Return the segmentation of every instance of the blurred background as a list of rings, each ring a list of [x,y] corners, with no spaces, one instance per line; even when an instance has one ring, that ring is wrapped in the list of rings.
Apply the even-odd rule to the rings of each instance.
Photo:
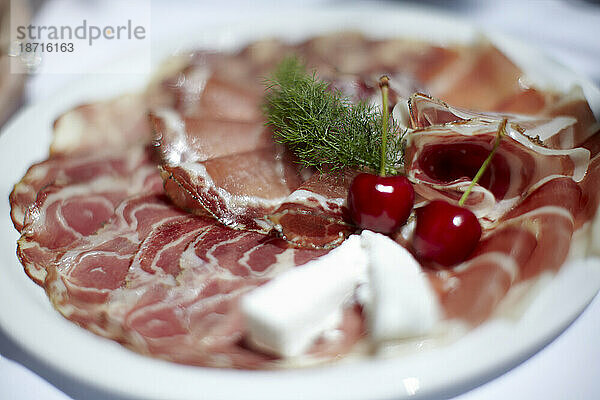
[[[190,43],[189,33],[216,26],[222,28],[249,21],[256,17],[270,12],[291,13],[300,8],[344,9],[349,7],[385,10],[390,7],[417,7],[458,17],[485,30],[499,31],[539,48],[557,60],[600,85],[600,4],[596,1],[572,0],[455,0],[388,1],[266,0],[225,0],[219,1],[161,0],[0,0],[0,127],[22,107],[59,96],[62,89],[82,78],[87,71],[92,71],[134,50],[135,42],[118,40],[108,51],[96,51],[86,57],[70,58],[68,69],[81,71],[76,73],[43,73],[53,65],[41,65],[35,74],[10,73],[9,63],[11,42],[8,33],[11,3],[13,16],[24,23],[77,25],[86,16],[101,16],[106,20],[123,14],[124,6],[133,20],[137,9],[141,14],[150,9],[149,36],[152,47],[170,39],[175,49],[183,42]],[[461,400],[523,398],[564,399],[569,398],[587,399],[600,398],[599,366],[600,350],[596,339],[600,337],[599,302],[597,298],[591,307],[595,312],[586,311],[568,330],[541,352],[506,374],[457,397]],[[87,399],[118,399],[112,395],[86,387],[46,367],[18,348],[0,329],[0,399],[48,399],[52,400]]]

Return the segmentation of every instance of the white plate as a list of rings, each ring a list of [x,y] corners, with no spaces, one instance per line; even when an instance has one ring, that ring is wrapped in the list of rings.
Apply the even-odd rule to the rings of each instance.
[[[280,371],[236,371],[198,368],[173,364],[141,356],[127,350],[114,342],[100,338],[63,319],[50,305],[43,291],[26,277],[15,255],[15,245],[18,235],[11,224],[7,199],[13,184],[20,179],[30,164],[45,157],[50,140],[50,124],[58,114],[77,102],[119,93],[127,88],[140,87],[148,77],[119,75],[90,76],[49,101],[25,109],[8,125],[0,138],[0,195],[4,200],[0,207],[0,326],[18,343],[50,366],[87,384],[112,392],[148,399],[238,398],[281,399],[285,398],[366,399],[406,398],[415,395],[435,395],[459,386],[472,385],[500,374],[533,354],[564,330],[581,312],[600,288],[600,259],[588,259],[567,265],[538,293],[521,318],[516,320],[500,319],[492,320],[451,345],[395,359],[363,361],[302,370]],[[401,35],[436,41],[472,40],[478,32],[463,23],[446,17],[405,9],[368,14],[365,10],[303,13],[299,12],[287,17],[268,15],[264,20],[226,30],[211,29],[192,36],[198,47],[207,46],[227,49],[264,36],[278,36],[293,40],[328,31],[357,28],[375,36]],[[558,76],[563,88],[575,82],[582,84],[596,114],[600,115],[600,91],[589,82],[541,56],[537,51],[508,38],[492,35],[495,42],[541,83]],[[153,50],[153,59],[157,60],[177,49],[162,46]]]

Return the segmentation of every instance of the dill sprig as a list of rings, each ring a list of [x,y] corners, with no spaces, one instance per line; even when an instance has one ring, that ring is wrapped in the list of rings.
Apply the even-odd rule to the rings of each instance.
[[[391,119],[384,125],[381,109],[364,101],[354,103],[327,82],[318,79],[315,72],[311,74],[306,72],[306,67],[295,57],[290,57],[283,60],[278,66],[270,79],[266,80],[267,92],[264,109],[267,119],[267,124],[273,128],[275,140],[288,146],[298,158],[303,166],[316,168],[321,171],[325,168],[335,171],[346,168],[367,169],[375,173],[380,171],[387,175],[395,175],[403,161],[403,134]],[[387,145],[382,153],[382,136],[387,138]],[[382,129],[387,129],[386,135],[382,135]],[[383,156],[385,162],[380,162]]]

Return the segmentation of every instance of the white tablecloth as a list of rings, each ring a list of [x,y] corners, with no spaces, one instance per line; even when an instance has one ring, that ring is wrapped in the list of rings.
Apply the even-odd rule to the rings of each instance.
[[[450,2],[440,0],[420,2],[429,6],[462,16],[486,28],[502,31],[523,39],[543,49],[564,64],[600,83],[600,7],[584,1],[477,1],[473,0]],[[511,370],[476,388],[464,387],[446,395],[458,400],[493,399],[600,399],[600,300],[598,296],[581,316],[561,335],[538,353]],[[20,349],[0,330],[0,399],[28,400],[33,399],[57,400],[78,399],[118,399],[110,394],[93,390],[48,368]],[[186,32],[204,23],[232,22],[246,19],[275,7],[283,9],[299,2],[264,1],[246,2],[240,0],[215,2],[169,1],[152,1],[152,37],[172,36],[174,32]],[[120,12],[110,2],[65,0],[55,0],[43,5],[36,18],[38,25],[59,15],[67,23],[78,20],[87,12],[112,14]],[[27,85],[26,98],[29,104],[51,97],[58,89],[80,77],[71,74],[35,75]],[[84,68],[87,63],[110,61],[111,54],[98,54],[95,60],[80,60]],[[319,7],[324,2],[308,1],[306,6]],[[368,7],[377,7],[379,3],[368,3]],[[388,1],[384,6],[394,6]]]

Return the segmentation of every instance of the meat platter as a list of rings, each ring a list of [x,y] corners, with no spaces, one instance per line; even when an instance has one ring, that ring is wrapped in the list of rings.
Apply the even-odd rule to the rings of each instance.
[[[206,258],[219,258],[213,254],[221,254],[227,259],[232,251],[215,252],[215,243],[238,243],[234,247],[235,251],[249,247],[236,256],[251,258],[251,254],[246,254],[249,249],[257,248],[259,254],[261,251],[271,254],[272,250],[259,250],[269,246],[277,246],[276,254],[285,253],[287,246],[273,241],[272,235],[264,236],[264,228],[258,218],[255,216],[272,212],[276,216],[278,213],[285,216],[295,214],[283,213],[277,209],[289,205],[279,202],[276,208],[265,211],[264,203],[258,211],[245,209],[243,212],[230,213],[236,210],[235,197],[233,202],[225,202],[233,198],[222,200],[227,206],[210,209],[210,217],[219,219],[221,226],[207,221],[207,217],[193,216],[169,204],[176,203],[188,211],[197,209],[197,202],[205,208],[207,203],[221,205],[210,192],[204,197],[203,193],[188,185],[189,182],[198,183],[197,177],[191,178],[184,174],[189,174],[190,169],[181,171],[181,166],[187,159],[196,155],[182,154],[178,146],[170,146],[182,138],[175,128],[182,124],[173,123],[172,110],[179,111],[198,100],[193,91],[180,94],[177,101],[181,103],[176,108],[168,102],[173,101],[161,95],[153,95],[152,99],[160,100],[152,106],[149,122],[154,131],[154,141],[152,144],[158,147],[161,156],[162,177],[156,173],[155,164],[151,164],[153,155],[148,155],[147,146],[137,146],[131,144],[140,140],[134,136],[139,132],[139,124],[145,121],[131,118],[135,113],[124,113],[128,118],[123,122],[119,118],[111,118],[111,122],[120,124],[117,128],[134,134],[133,140],[125,143],[102,143],[102,131],[114,129],[104,127],[102,130],[81,138],[81,140],[72,141],[74,133],[68,130],[68,120],[82,116],[93,116],[97,108],[115,105],[117,109],[135,108],[139,98],[124,96],[119,99],[71,110],[58,119],[55,128],[57,132],[51,148],[54,157],[37,168],[46,171],[52,170],[52,165],[48,168],[48,163],[61,164],[61,176],[52,178],[53,184],[49,185],[46,181],[34,189],[35,202],[44,210],[40,214],[50,215],[44,207],[46,201],[58,198],[68,200],[60,205],[65,211],[61,215],[73,215],[76,221],[53,225],[44,220],[39,228],[31,228],[39,219],[30,218],[30,222],[27,222],[27,213],[34,215],[30,210],[19,212],[13,201],[13,221],[18,229],[23,229],[23,224],[29,225],[29,234],[22,237],[20,242],[21,261],[24,261],[26,271],[33,281],[44,284],[54,304],[65,316],[93,332],[113,339],[140,352],[184,364],[192,364],[197,366],[251,368],[273,368],[272,362],[283,364],[277,359],[274,361],[271,355],[265,356],[263,353],[251,349],[235,334],[240,327],[236,325],[237,318],[224,324],[215,323],[208,318],[197,316],[197,323],[200,329],[216,329],[216,336],[207,342],[208,347],[201,347],[206,336],[190,339],[194,345],[185,339],[182,343],[172,337],[182,338],[178,329],[186,329],[172,322],[161,326],[161,322],[169,321],[170,316],[152,317],[165,311],[155,305],[166,297],[183,295],[163,290],[165,283],[161,282],[161,287],[155,287],[153,283],[149,286],[152,289],[132,290],[131,292],[119,294],[127,304],[136,304],[133,310],[120,311],[118,302],[110,303],[107,311],[103,290],[108,289],[108,291],[131,286],[136,289],[135,278],[143,281],[145,278],[126,276],[132,256],[140,266],[139,274],[156,275],[148,270],[162,265],[154,246],[164,244],[168,238],[168,243],[174,243],[173,249],[180,255],[186,252],[191,242],[209,246],[212,252],[210,256],[202,253],[208,251],[195,249],[193,256],[204,259],[203,267],[206,268]],[[470,326],[476,326],[465,336],[455,341],[450,339],[448,346],[432,343],[432,340],[418,340],[418,346],[427,350],[411,351],[416,342],[410,341],[408,345],[404,342],[399,345],[389,346],[385,351],[399,356],[366,358],[362,352],[339,350],[350,344],[342,338],[352,338],[350,347],[360,347],[356,338],[361,336],[364,329],[361,322],[356,322],[356,316],[353,313],[361,311],[352,310],[346,312],[347,315],[342,320],[345,327],[341,329],[346,335],[343,335],[339,343],[334,340],[326,345],[317,343],[316,348],[310,351],[318,355],[321,350],[327,359],[328,352],[333,351],[335,359],[342,353],[349,354],[339,363],[319,372],[331,373],[334,377],[347,372],[361,368],[386,368],[394,365],[394,363],[406,362],[410,364],[412,362],[412,371],[418,371],[428,357],[452,357],[464,350],[463,346],[469,345],[469,339],[479,335],[493,335],[498,333],[497,329],[505,333],[504,330],[520,336],[529,324],[540,322],[536,318],[541,318],[535,311],[541,304],[548,308],[544,301],[558,301],[547,297],[553,285],[566,285],[567,288],[569,284],[577,286],[577,295],[562,306],[566,311],[550,323],[541,324],[544,329],[537,329],[537,334],[530,334],[528,341],[527,335],[521,337],[519,346],[507,339],[508,349],[512,347],[512,352],[508,352],[504,357],[500,357],[501,362],[497,361],[491,364],[484,356],[482,360],[473,360],[456,374],[460,376],[461,373],[467,375],[488,370],[493,367],[506,367],[518,355],[523,352],[531,351],[560,330],[567,323],[581,310],[598,288],[598,265],[584,257],[570,254],[579,249],[577,244],[571,245],[567,238],[566,247],[563,250],[557,245],[566,241],[554,238],[548,242],[553,249],[551,258],[559,260],[553,268],[552,279],[538,271],[545,268],[548,262],[543,256],[548,254],[548,251],[540,251],[538,257],[542,258],[525,269],[522,280],[527,281],[523,291],[511,290],[511,296],[517,305],[512,307],[497,307],[497,303],[493,303],[490,310],[486,307],[479,314],[473,310],[465,312],[464,298],[452,300],[452,295],[445,310],[445,315],[455,315],[458,319],[469,320]],[[586,159],[582,151],[570,152],[569,149],[578,146],[568,145],[576,142],[578,145],[593,137],[593,134],[579,138],[552,135],[551,140],[539,145],[545,149],[551,149],[557,154],[551,154],[557,161],[547,162],[533,157],[533,166],[522,167],[518,164],[520,157],[516,157],[507,163],[507,167],[500,164],[492,164],[498,172],[503,168],[516,168],[517,171],[534,171],[530,175],[521,173],[522,182],[518,183],[517,187],[503,185],[501,182],[495,186],[487,183],[488,192],[492,192],[492,198],[510,201],[511,197],[519,197],[519,206],[523,207],[523,210],[515,211],[518,207],[508,201],[501,205],[507,207],[505,212],[499,216],[493,213],[484,211],[490,205],[485,202],[491,199],[484,191],[475,192],[471,198],[479,202],[481,209],[471,205],[476,214],[479,216],[484,229],[487,229],[486,223],[492,225],[507,215],[522,219],[521,216],[534,211],[532,221],[528,222],[531,226],[553,226],[548,234],[543,229],[536,231],[536,240],[551,233],[555,235],[565,235],[564,230],[556,228],[565,225],[567,230],[572,230],[566,235],[571,236],[573,234],[575,225],[578,229],[592,219],[593,212],[589,216],[590,210],[586,209],[580,217],[565,216],[563,211],[548,213],[554,217],[549,217],[542,211],[540,216],[540,204],[531,204],[541,198],[547,198],[547,195],[534,195],[546,186],[548,192],[554,192],[584,190],[584,193],[594,193],[594,179],[586,175],[590,156]],[[453,86],[444,93],[443,88],[447,83],[437,82],[438,94],[453,105],[450,106],[426,95],[420,95],[419,93],[405,96],[411,99],[409,101],[412,122],[421,123],[425,121],[432,126],[417,126],[433,136],[438,128],[439,121],[434,121],[436,116],[450,114],[462,123],[459,126],[464,126],[463,121],[478,118],[478,120],[484,120],[487,127],[492,126],[497,127],[501,118],[497,114],[481,114],[482,111],[504,112],[505,114],[514,114],[523,106],[518,101],[506,104],[514,93],[506,93],[492,101],[490,94],[482,90],[482,97],[476,99],[479,114],[474,116],[464,109],[474,108],[473,103],[469,104],[472,98],[460,99],[460,90]],[[228,278],[215,284],[206,280],[202,271],[195,271],[193,273],[180,268],[181,262],[175,267],[161,266],[161,273],[171,276],[181,285],[192,285],[193,287],[201,287],[214,294],[236,293],[240,286],[238,284],[241,282],[255,286],[263,283],[263,280],[270,280],[269,269],[271,264],[263,265],[259,262],[253,267],[246,261],[246,267],[250,266],[250,271],[240,267],[239,263],[235,267],[227,267]],[[330,34],[308,41],[301,41],[300,44],[290,45],[301,47],[312,43],[316,49],[322,46],[329,52],[330,46],[344,45],[344,54],[348,54],[353,48],[360,48],[363,52],[365,48],[390,47],[391,42],[385,39],[366,39],[363,34],[347,33]],[[428,175],[419,169],[418,161],[423,161],[418,154],[428,147],[419,143],[420,137],[416,137],[407,149],[408,160],[416,160],[413,167],[406,169],[407,174],[413,181],[426,182],[422,191],[417,190],[417,194],[427,199],[431,192],[443,190],[447,193],[457,189],[440,188],[439,172],[436,176]],[[185,379],[194,374],[193,368],[168,364],[127,353],[127,350],[101,341],[99,345],[111,350],[106,353],[107,358],[114,354],[131,359],[133,363],[142,363],[141,365],[150,365],[158,370],[171,371],[169,376],[178,376],[174,379]],[[241,124],[243,128],[258,132],[253,145],[265,140],[259,128],[262,127],[262,121],[257,126],[256,104],[253,107],[244,107],[247,102],[236,104],[236,107],[227,108],[234,111],[235,115],[219,116],[230,124]],[[89,251],[90,257],[69,253],[82,248],[72,247],[73,239],[69,239],[68,233],[49,233],[43,230],[49,226],[59,225],[78,228],[77,233],[82,236],[96,236],[100,226],[103,227],[102,233],[109,236],[100,242],[85,242],[84,250]],[[203,165],[203,171],[210,171],[212,181],[219,185],[218,180],[213,171],[218,171],[231,160],[225,159],[223,151],[230,150],[231,145],[226,150],[217,145],[209,150],[217,154],[202,155],[192,161]],[[318,242],[315,246],[294,247],[292,251],[302,255],[294,254],[292,258],[294,264],[303,264],[310,259],[319,258],[333,246],[328,238],[326,242]],[[47,261],[38,261],[36,257],[43,257],[48,254],[45,252],[36,251],[35,246],[30,246],[30,243],[42,243],[44,250],[54,246],[54,249],[60,249],[62,260],[59,264],[66,268],[69,279],[63,279],[62,271],[40,268]],[[109,251],[113,252],[118,248],[116,260],[125,260],[126,265],[124,275],[108,273],[97,268],[97,257],[105,257],[107,250],[106,243],[111,243]],[[93,260],[91,267],[84,271],[100,272],[108,278],[104,280],[94,276],[82,286],[76,283],[84,282],[86,278],[84,273],[70,274],[68,263],[79,258]],[[228,90],[238,99],[253,95],[251,89],[236,87],[231,88],[230,82],[223,82],[223,79],[208,80],[202,87],[209,94],[210,85],[221,90]],[[194,109],[188,114],[184,110],[185,126],[200,132],[219,128],[213,124],[208,128],[205,127],[211,123],[210,120],[207,122],[206,116],[194,115]],[[302,187],[302,177],[287,179],[293,174],[284,168],[282,174],[286,177],[283,181],[288,187],[289,192],[284,194],[285,197],[300,189],[306,191],[323,183],[323,178],[311,184],[309,178],[307,186]],[[477,52],[486,52],[484,60],[497,55],[496,63],[504,61],[503,55],[491,43],[469,44],[469,54],[473,53],[473,49],[477,49]],[[125,256],[131,244],[121,242],[130,232],[141,235],[140,230],[145,232],[140,243],[144,251],[142,254],[135,252],[135,255]],[[216,379],[237,379],[240,383],[249,379],[241,372],[225,370],[204,372]],[[417,374],[422,390],[439,388],[446,384],[441,378]],[[131,229],[131,216],[143,208],[156,212],[156,217],[151,216],[136,222],[133,231],[123,231],[122,228],[127,225]],[[240,162],[251,162],[247,166],[238,169],[245,172],[252,170],[252,166],[264,159],[254,159],[246,153],[248,149],[239,152],[245,154],[244,157],[233,160],[234,164],[239,167]],[[295,375],[291,372],[285,372],[286,379],[300,384],[302,375],[307,374],[309,381],[312,370],[305,370]],[[566,100],[581,99],[581,95],[564,96],[565,99],[549,101],[549,107],[571,104]],[[558,201],[574,215],[578,206],[580,197],[577,197],[577,206],[565,206],[573,196],[569,193]],[[212,53],[195,55],[199,65],[210,64],[212,61],[208,60],[215,55]],[[549,122],[545,120],[542,122],[525,119],[519,124],[526,126],[531,125],[530,130]],[[593,125],[594,88],[585,88],[588,100],[591,92],[592,109],[588,113],[593,121],[588,124]],[[84,197],[89,194],[90,186],[86,187],[91,174],[99,180],[93,184],[94,198]],[[114,316],[125,312],[127,324],[113,325]],[[187,81],[193,83],[195,78],[202,79],[202,68],[199,71],[186,66],[187,70],[201,76],[186,76]],[[183,297],[170,304],[178,304],[175,311],[186,309],[182,304],[194,302]],[[93,214],[92,222],[78,225],[77,216]],[[82,333],[72,333],[79,337],[80,334],[83,341],[97,343],[98,338]],[[106,220],[119,219],[115,225],[120,228],[116,232],[111,232],[110,223],[107,228]],[[428,54],[428,57],[436,56],[440,50],[443,54],[445,47],[427,47],[433,54]],[[90,160],[89,148],[105,147],[110,149],[105,153],[94,151]],[[74,328],[62,321],[57,323],[59,328],[70,332]],[[510,157],[518,152],[505,150],[504,158],[497,157],[496,160],[510,159]],[[403,78],[394,76],[394,71],[383,71],[390,74],[392,85]],[[523,236],[517,243],[525,247],[531,238]],[[231,230],[228,226],[232,220],[244,229]],[[263,47],[284,46],[273,42],[261,42]],[[26,289],[33,292],[37,302],[41,300],[34,286]],[[277,375],[277,372],[263,372],[265,380]],[[69,175],[70,168],[75,171],[74,176],[83,171],[84,177],[72,177]],[[436,273],[432,285],[436,285],[435,279],[445,280],[445,275]],[[214,275],[214,269],[223,265],[222,261],[208,267]],[[295,232],[287,232],[280,235],[287,239],[294,237]],[[155,224],[157,220],[167,220],[168,222],[157,229]],[[223,109],[212,109],[205,104],[203,110],[209,109],[213,115]],[[32,179],[21,181],[30,187],[36,186]],[[262,154],[271,150],[266,145],[258,148]],[[217,315],[234,315],[226,310],[218,310]],[[521,193],[533,193],[531,197],[525,197],[529,201],[525,201],[520,196]],[[511,237],[515,235],[515,231],[497,231]],[[249,49],[248,43],[241,41],[238,48]],[[24,168],[38,160],[33,158],[26,163],[21,162]],[[108,170],[108,176],[113,180],[107,182],[101,175]],[[563,182],[560,178],[547,179],[554,175],[568,176]],[[125,162],[117,150],[119,148],[126,152]],[[584,243],[583,248],[589,245],[585,238],[572,243]],[[222,180],[221,189],[227,184],[228,173]],[[34,170],[34,173],[29,175],[36,178],[44,174]],[[228,79],[234,77],[235,67],[227,74]],[[247,144],[235,139],[232,144],[244,146]],[[536,175],[538,169],[550,169],[544,172],[545,175]],[[264,193],[243,193],[243,196],[257,196]],[[369,88],[375,86],[367,80],[363,86]],[[544,110],[544,117],[552,114],[553,110]],[[492,282],[492,286],[504,286],[497,282],[504,282],[503,280]],[[254,178],[254,184],[259,181],[256,177],[241,180],[242,183]],[[488,240],[495,247],[499,243],[499,240]],[[71,148],[72,142],[85,148]],[[544,218],[556,218],[556,221],[544,222]],[[60,243],[48,243],[48,236],[51,241],[62,240]],[[459,53],[458,47],[446,47]],[[582,189],[574,182],[584,182]],[[493,317],[492,314],[499,313],[505,317]],[[407,47],[405,42],[398,45],[403,49]],[[586,178],[591,189],[585,189]],[[28,191],[24,189],[17,190],[18,193],[26,193]],[[385,49],[383,56],[394,50]],[[222,65],[235,65],[235,60]],[[339,237],[339,231],[334,230],[334,237]],[[380,395],[386,394],[385,386],[381,390]],[[505,108],[498,106],[499,101],[502,100]],[[277,156],[275,159],[282,160],[286,155]],[[127,333],[127,329],[135,331],[135,335]],[[202,152],[208,147],[205,145],[199,147]],[[15,175],[12,184],[21,178]],[[132,303],[131,296],[140,296]],[[74,163],[72,168],[62,163]],[[485,255],[485,249],[475,250]],[[188,282],[182,276],[191,275]],[[90,307],[102,306],[90,312]],[[226,338],[224,343],[219,343],[219,338]],[[120,138],[131,139],[127,135],[121,135]],[[564,258],[575,261],[563,263]],[[543,204],[543,207],[552,207],[553,204]],[[496,297],[504,297],[493,293],[489,296]],[[543,133],[536,138],[543,141]],[[491,138],[496,131],[494,127],[491,131]],[[164,195],[163,185],[170,200]],[[516,246],[510,245],[509,254]],[[82,377],[88,381],[93,380],[88,376]],[[191,255],[186,257],[187,262],[193,258]],[[367,31],[366,37],[369,37],[368,28],[361,27]],[[146,268],[144,262],[150,260],[151,261]],[[458,274],[451,278],[462,279]],[[499,147],[499,154],[502,154],[503,147]],[[224,282],[232,287],[224,288]],[[83,162],[89,167],[81,168]],[[498,181],[494,175],[489,179]],[[437,65],[435,62],[430,62],[427,65]],[[455,103],[462,108],[453,108]],[[286,225],[277,219],[280,226]],[[265,54],[258,50],[254,54]],[[453,94],[459,98],[450,99]],[[512,133],[512,137],[522,132]],[[511,173],[511,178],[519,173]],[[291,198],[298,200],[297,194]],[[261,204],[259,200],[251,204]],[[574,222],[577,218],[581,218],[580,222]],[[144,221],[152,226],[144,226]],[[175,371],[186,372],[179,375]],[[154,235],[147,236],[150,230]],[[438,283],[441,287],[447,282]],[[77,208],[84,204],[83,210]],[[183,186],[187,189],[185,191],[180,190]],[[460,57],[453,54],[448,57]],[[569,123],[561,119],[560,123]],[[589,146],[593,152],[593,143]],[[197,240],[200,235],[203,239],[200,241]],[[587,277],[580,283],[581,277]],[[225,332],[218,332],[219,329],[224,329]],[[502,85],[505,90],[509,85]],[[147,94],[155,89],[148,89]],[[479,164],[485,157],[480,157]],[[177,268],[177,270],[168,270],[169,268]],[[56,276],[48,278],[47,274]],[[206,323],[208,328],[201,327]],[[337,60],[342,64],[345,60]],[[9,127],[9,131],[17,128]],[[554,270],[558,270],[557,275],[554,274]],[[137,312],[138,308],[145,312]],[[225,349],[225,351],[209,349]],[[419,49],[419,55],[424,51]],[[281,197],[281,194],[276,194],[276,197]],[[497,210],[497,204],[492,205]],[[99,218],[99,221],[94,221],[94,218]],[[67,287],[74,282],[73,287]],[[461,317],[461,311],[466,317]],[[409,373],[405,376],[415,376]],[[98,196],[103,200],[97,201]],[[507,44],[500,39],[500,43]],[[588,232],[583,233],[584,236],[588,235]],[[484,292],[490,294],[489,289]],[[51,312],[50,308],[44,312]],[[223,192],[216,191],[217,195]],[[143,207],[139,208],[140,201]],[[576,232],[575,235],[581,234],[581,232]],[[402,89],[397,89],[398,94]],[[402,238],[397,238],[400,243]],[[236,279],[231,279],[232,274]],[[201,311],[206,311],[200,306]],[[303,39],[311,37],[307,35]],[[212,97],[218,99],[218,95]],[[110,209],[106,211],[102,207]],[[317,235],[322,239],[323,235]],[[172,282],[167,284],[173,286]],[[117,217],[110,217],[115,214]],[[299,240],[306,240],[302,237]],[[507,317],[503,313],[510,315]],[[515,227],[511,226],[509,228],[512,229]]]

